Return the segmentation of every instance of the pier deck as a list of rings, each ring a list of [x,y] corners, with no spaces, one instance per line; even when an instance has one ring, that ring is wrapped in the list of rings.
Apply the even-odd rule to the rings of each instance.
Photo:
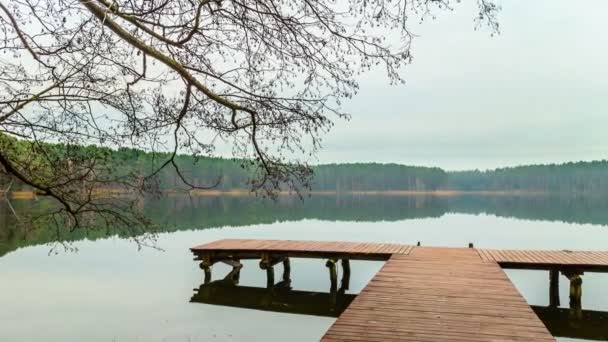
[[[516,268],[549,270],[551,275],[551,306],[560,304],[556,283],[560,271],[571,280],[571,293],[580,293],[581,275],[586,271],[608,272],[608,252],[536,251],[506,251],[469,248],[449,248],[417,247],[394,244],[343,242],[261,240],[222,240],[194,247],[191,250],[206,271],[206,283],[210,280],[210,266],[217,262],[223,262],[234,266],[238,275],[241,259],[261,259],[260,267],[267,270],[269,277],[268,287],[274,286],[273,266],[282,262],[285,270],[282,283],[289,281],[289,257],[327,258],[332,284],[332,292],[336,292],[337,276],[334,263],[341,258],[344,271],[340,292],[348,288],[349,260],[387,260],[385,264],[324,335],[322,341],[554,341],[553,337],[539,318],[507,277],[502,268]],[[580,296],[574,299],[574,309],[580,310]]]
[[[311,241],[287,240],[262,240],[240,239],[225,239],[201,245],[191,248],[192,252],[196,255],[201,257],[210,253],[214,258],[221,258],[226,256],[237,255],[242,259],[251,258],[260,258],[262,253],[271,253],[294,257],[315,258],[336,258],[341,259],[341,257],[359,260],[387,260],[392,254],[407,254],[412,250],[412,246],[397,244],[363,243],[357,242]]]
[[[325,334],[323,341],[549,341],[554,339],[501,269],[495,262],[482,261],[475,250],[463,249],[417,248],[408,256],[396,255],[391,258]]]

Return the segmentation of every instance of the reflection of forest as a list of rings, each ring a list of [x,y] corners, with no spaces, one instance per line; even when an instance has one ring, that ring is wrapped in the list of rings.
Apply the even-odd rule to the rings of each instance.
[[[449,212],[457,213],[476,214],[484,213],[504,217],[532,220],[559,221],[570,223],[604,225],[608,225],[608,196],[560,196],[556,195],[502,196],[482,196],[466,195],[448,198],[448,204]]]
[[[356,195],[341,196],[327,195],[317,195],[301,201],[294,196],[282,196],[275,202],[250,196],[171,196],[156,200],[146,200],[142,207],[146,213],[158,226],[153,230],[165,232],[188,229],[201,229],[217,227],[272,223],[279,221],[295,221],[305,219],[315,219],[333,221],[394,221],[430,217],[439,217],[448,212],[475,214],[483,213],[505,217],[536,220],[561,221],[573,223],[608,225],[608,197],[536,196],[487,196],[475,195],[453,196],[412,196]],[[87,238],[94,239],[115,235],[128,236],[142,234],[143,230],[135,228],[123,229],[81,230],[70,233],[54,227],[36,227],[21,223],[16,219],[6,201],[2,200],[0,204],[0,256],[22,246],[60,241],[73,241]],[[19,215],[34,215],[49,208],[50,203],[45,201],[12,200],[12,206]]]

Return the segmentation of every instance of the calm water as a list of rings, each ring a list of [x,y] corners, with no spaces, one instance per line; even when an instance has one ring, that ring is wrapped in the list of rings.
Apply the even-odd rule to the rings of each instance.
[[[255,238],[371,241],[461,247],[471,242],[480,247],[495,248],[577,249],[602,250],[608,247],[608,199],[594,198],[479,196],[449,197],[366,196],[352,197],[319,196],[307,199],[304,203],[292,198],[282,198],[276,203],[248,197],[175,197],[146,203],[145,210],[161,225],[154,248],[139,249],[131,238],[115,236],[115,231],[78,232],[74,234],[50,229],[28,229],[16,224],[5,202],[0,206],[0,341],[317,341],[335,319],[330,317],[289,314],[189,302],[203,280],[202,273],[187,249],[193,245],[223,238]],[[296,290],[326,292],[330,289],[328,275],[323,260],[292,260],[292,285]],[[531,305],[548,306],[548,274],[540,271],[507,271],[511,278]],[[608,275],[587,273],[583,279],[583,308],[587,310],[608,311]],[[350,293],[358,293],[381,266],[380,262],[352,262]],[[265,273],[253,262],[245,262],[239,284],[254,287],[265,287]],[[39,204],[28,201],[12,201],[17,212],[32,211]],[[561,303],[568,306],[567,279],[561,278]],[[216,266],[213,271],[216,280],[229,271],[228,266]],[[78,251],[65,251],[56,241],[72,241],[65,245]],[[60,253],[48,255],[52,248]]]

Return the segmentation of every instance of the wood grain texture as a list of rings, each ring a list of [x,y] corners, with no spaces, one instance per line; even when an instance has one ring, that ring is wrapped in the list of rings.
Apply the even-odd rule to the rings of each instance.
[[[483,260],[475,249],[468,249],[416,247],[409,255],[393,255],[365,288],[325,334],[322,341],[551,341],[555,340],[535,314],[495,261]]]
[[[604,251],[585,251],[551,250],[540,251],[532,250],[509,250],[479,249],[478,251],[481,258],[488,261],[495,261],[504,268],[539,269],[577,269],[585,271],[608,272],[608,252]]]
[[[281,240],[226,239],[196,246],[190,249],[194,254],[198,256],[206,254],[218,255],[249,256],[254,256],[264,253],[283,254],[288,256],[317,258],[356,259],[387,260],[392,254],[408,254],[412,250],[412,246],[397,244],[358,242],[316,241]]]

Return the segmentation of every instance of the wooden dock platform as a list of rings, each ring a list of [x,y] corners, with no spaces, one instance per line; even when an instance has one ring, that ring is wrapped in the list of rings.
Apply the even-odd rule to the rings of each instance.
[[[565,250],[543,251],[519,250],[504,250],[478,249],[479,254],[483,260],[494,261],[504,268],[512,268],[529,269],[550,270],[559,269],[562,271],[566,269],[580,270],[591,272],[608,272],[608,252],[600,251],[575,251]]]
[[[250,240],[222,240],[190,248],[205,271],[205,284],[211,280],[210,267],[218,261],[234,266],[233,274],[238,274],[241,259],[260,259],[260,268],[267,270],[269,289],[275,285],[273,266],[282,262],[284,267],[282,286],[289,281],[289,257],[318,258],[327,259],[331,282],[330,293],[347,291],[350,272],[349,260],[387,260],[385,264],[324,335],[322,341],[554,341],[555,339],[508,278],[502,268],[516,268],[550,270],[551,306],[559,306],[558,281],[560,272],[571,281],[571,310],[581,310],[580,300],[583,272],[608,272],[608,252],[536,251],[506,251],[469,248],[448,248],[418,247],[394,244],[310,241]],[[343,273],[342,284],[337,291],[337,275],[335,263],[342,260]]]
[[[417,248],[408,256],[396,255],[391,258],[325,334],[323,341],[549,341],[555,340],[496,263],[481,260],[475,250],[461,249]]]
[[[202,257],[211,253],[214,258],[223,258],[236,253],[241,259],[252,258],[259,258],[264,253],[280,254],[293,257],[316,258],[339,258],[343,257],[351,259],[362,260],[387,260],[392,254],[409,254],[413,247],[408,245],[349,242],[316,241],[280,240],[225,239],[190,248],[195,255]]]

